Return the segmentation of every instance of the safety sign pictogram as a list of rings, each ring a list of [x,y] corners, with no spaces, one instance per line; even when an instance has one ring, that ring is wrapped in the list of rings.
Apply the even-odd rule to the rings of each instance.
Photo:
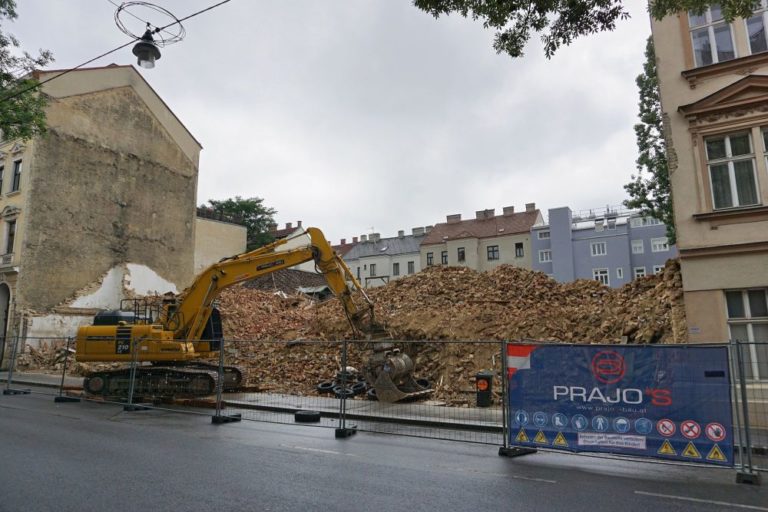
[[[549,442],[547,438],[543,432],[539,431],[535,437],[533,442],[540,444],[549,444]]]
[[[724,440],[726,436],[726,431],[724,427],[719,423],[714,422],[707,424],[705,431],[707,438],[714,442],[720,442]]]
[[[691,458],[695,458],[700,459],[701,455],[692,442],[689,442],[685,449],[682,451],[682,456]]]
[[[517,435],[515,439],[519,442],[530,442],[530,441],[524,429],[521,429],[519,433]]]
[[[568,447],[568,444],[564,436],[563,436],[562,432],[558,432],[553,442],[553,446],[564,447]]]
[[[678,454],[677,453],[669,441],[670,440],[665,440],[662,444],[657,453],[661,455],[670,455],[675,456]]]
[[[676,427],[674,422],[668,419],[662,419],[657,422],[657,430],[661,435],[665,437],[669,437],[673,436],[676,430]]]
[[[681,433],[685,438],[693,440],[699,437],[701,433],[701,429],[700,425],[696,422],[692,420],[686,420],[681,423],[680,429]]]
[[[726,462],[727,459],[722,451],[716,443],[712,448],[707,456],[707,460],[710,460],[722,462]]]

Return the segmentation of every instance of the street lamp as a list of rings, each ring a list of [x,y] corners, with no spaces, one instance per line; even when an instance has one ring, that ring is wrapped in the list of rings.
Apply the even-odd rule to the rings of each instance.
[[[161,58],[161,54],[153,39],[151,30],[147,29],[145,33],[133,48],[132,53],[138,57],[138,66],[145,68],[150,69],[155,67],[155,61]]]

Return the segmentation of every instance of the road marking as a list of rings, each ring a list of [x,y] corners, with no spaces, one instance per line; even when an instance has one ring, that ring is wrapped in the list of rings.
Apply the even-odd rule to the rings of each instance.
[[[701,499],[682,496],[668,495],[648,492],[640,491],[633,491],[637,494],[674,500],[695,502],[721,506],[753,510],[768,511],[768,508],[750,505],[741,504],[726,502]]]
[[[294,445],[285,445],[283,444],[279,446],[293,449],[306,451],[320,453],[338,455],[353,457],[357,455],[328,450],[320,449],[300,446]]]

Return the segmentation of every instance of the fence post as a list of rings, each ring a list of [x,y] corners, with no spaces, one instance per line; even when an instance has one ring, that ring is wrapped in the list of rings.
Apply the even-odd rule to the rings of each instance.
[[[346,381],[347,377],[347,365],[348,347],[346,337],[342,342],[341,381],[341,390],[339,420],[339,427],[335,431],[335,438],[347,438],[356,433],[356,428],[346,428],[346,411],[347,389]]]
[[[64,396],[64,387],[65,377],[67,369],[70,350],[70,346],[72,339],[71,337],[68,337],[66,347],[62,373],[61,382],[59,390],[59,395],[54,398],[54,402],[60,403],[67,402],[80,402],[80,398],[68,396]]]
[[[241,421],[242,415],[240,414],[224,415],[221,414],[222,404],[222,397],[224,381],[224,352],[225,342],[223,337],[219,343],[219,359],[217,380],[216,387],[216,411],[212,419],[212,424],[221,424]]]
[[[507,409],[508,405],[508,398],[507,391],[508,384],[507,369],[506,346],[506,339],[500,343],[501,376],[502,420],[502,429],[503,441],[502,448],[506,451],[509,447],[508,436],[509,436],[508,413]]]
[[[732,414],[734,413],[736,424],[736,431],[738,434],[738,446],[739,466],[744,467],[744,452],[743,448],[744,440],[744,436],[741,424],[741,400],[737,391],[739,387],[738,384],[740,377],[740,372],[736,361],[737,357],[735,354],[738,349],[735,340],[730,340],[729,345],[729,361],[732,379],[731,384],[731,393],[733,404],[733,409]],[[736,439],[734,435],[734,448]]]
[[[132,337],[131,342],[132,354],[131,361],[129,383],[129,389],[127,402],[122,409],[125,411],[139,411],[149,409],[145,406],[133,404],[133,398],[135,390],[135,381],[139,355],[139,346],[143,341],[144,338],[136,339]]]
[[[30,389],[13,389],[11,388],[16,361],[18,347],[19,337],[20,336],[16,335],[12,346],[11,357],[7,381],[6,388],[3,392],[4,395],[31,394]]]
[[[746,377],[744,371],[744,364],[742,352],[742,345],[736,339],[736,347],[737,361],[739,372],[739,380],[742,411],[742,415],[744,422],[744,435],[747,465],[742,465],[742,469],[737,472],[736,483],[755,484],[759,484],[759,474],[754,472],[752,464],[752,449],[748,405],[748,400],[746,382]]]

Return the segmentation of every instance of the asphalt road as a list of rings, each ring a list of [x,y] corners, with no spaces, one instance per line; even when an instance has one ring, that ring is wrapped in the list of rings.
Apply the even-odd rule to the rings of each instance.
[[[498,456],[494,446],[361,433],[338,441],[331,429],[249,422],[212,426],[209,417],[162,411],[124,412],[119,406],[94,403],[55,404],[49,395],[0,396],[0,512],[69,511],[338,511],[568,511],[643,512],[664,510],[717,511],[768,510],[768,481],[761,487],[736,484],[733,470],[696,468],[551,453],[541,453],[513,459]]]

